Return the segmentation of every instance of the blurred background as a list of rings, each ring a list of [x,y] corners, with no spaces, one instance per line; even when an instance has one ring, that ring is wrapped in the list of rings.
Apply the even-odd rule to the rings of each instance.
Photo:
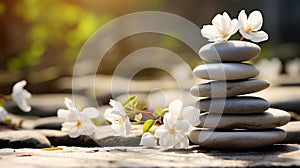
[[[299,37],[300,23],[300,1],[294,0],[225,0],[190,0],[186,1],[174,0],[130,0],[126,1],[114,0],[104,0],[100,1],[94,0],[87,1],[77,0],[20,0],[16,1],[6,0],[0,0],[0,7],[0,92],[6,94],[10,93],[12,84],[25,78],[28,82],[27,88],[34,94],[49,93],[71,93],[71,80],[74,64],[81,47],[94,31],[106,23],[118,17],[134,12],[152,10],[172,13],[186,18],[201,28],[205,24],[209,24],[215,15],[227,11],[232,18],[236,18],[241,10],[245,9],[247,14],[254,10],[260,10],[264,17],[263,29],[269,34],[269,40],[259,44],[262,49],[261,56],[252,61],[262,70],[261,75],[280,86],[299,86],[300,54],[300,41]],[[111,75],[120,61],[130,53],[138,49],[151,46],[164,48],[177,54],[190,65],[191,69],[202,62],[200,58],[187,46],[177,39],[164,35],[152,33],[135,34],[122,40],[107,52],[98,69],[99,75],[105,76],[100,80],[105,81],[107,76]],[[135,79],[168,78],[169,74],[159,69],[146,69],[136,74]],[[239,33],[230,39],[240,39]],[[202,45],[207,44],[207,40],[202,38]],[[143,85],[139,87],[147,87]],[[108,88],[111,86],[103,86]]]

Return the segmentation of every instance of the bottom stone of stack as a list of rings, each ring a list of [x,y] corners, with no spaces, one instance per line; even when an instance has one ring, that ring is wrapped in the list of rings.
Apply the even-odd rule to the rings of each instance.
[[[191,131],[189,136],[190,140],[195,144],[205,147],[211,148],[236,149],[257,148],[262,147],[269,146],[273,144],[278,143],[282,141],[286,138],[287,134],[283,130],[279,129],[259,130],[227,130],[229,131],[221,130],[223,131],[216,130],[198,129]]]

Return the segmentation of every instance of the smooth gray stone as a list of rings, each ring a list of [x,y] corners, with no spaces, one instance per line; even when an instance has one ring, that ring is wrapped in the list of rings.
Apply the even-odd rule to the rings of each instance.
[[[48,139],[42,134],[38,132],[34,131],[20,130],[16,130],[18,131],[1,131],[0,134],[0,148],[43,148],[50,147],[51,145]]]
[[[259,73],[258,69],[254,66],[249,64],[239,63],[211,63],[209,64],[203,64],[196,67],[193,71],[194,75],[199,78],[213,80],[238,80],[251,78],[256,77]]]
[[[99,145],[89,136],[82,135],[76,138],[70,138],[68,134],[68,133],[56,130],[40,129],[42,130],[36,130],[36,132],[38,132],[42,134],[47,137],[49,141],[50,141],[52,146],[71,146],[88,147],[98,147]]]
[[[103,130],[103,132],[99,132],[101,135],[101,137],[97,137],[87,136],[82,135],[76,138],[70,138],[68,134],[65,132],[60,131],[56,130],[45,130],[47,129],[41,130],[35,130],[38,132],[42,134],[47,137],[53,146],[70,146],[91,147],[96,147],[101,146],[101,147],[122,146],[139,146],[140,142],[141,136],[137,135],[132,135],[127,137],[113,136],[105,131],[107,127],[105,126],[100,126],[103,127],[98,130],[98,131]]]
[[[190,89],[191,94],[197,97],[228,97],[245,94],[257,92],[267,88],[271,84],[267,81],[258,79],[247,79],[249,80],[235,81],[212,81],[212,82],[195,85]]]
[[[285,131],[286,133],[287,131],[287,136],[281,143],[291,144],[296,143],[300,144],[300,121],[292,121],[281,127],[279,128]]]
[[[207,62],[241,62],[245,61],[250,60],[256,57],[260,54],[261,50],[259,46],[253,43],[244,41],[226,41],[228,42],[218,43],[210,43],[204,46],[199,50],[199,54],[200,58]]]
[[[234,114],[248,114],[261,113],[268,109],[270,106],[269,102],[262,98],[257,97],[245,96],[237,96],[239,97],[219,98],[208,98],[199,100],[196,104],[196,108],[197,106],[202,111],[208,111],[212,113]],[[220,111],[220,107],[221,109],[223,106],[223,111]]]
[[[139,136],[126,137],[118,136],[111,136],[104,138],[95,140],[96,143],[103,147],[122,146],[138,146],[140,145],[141,137]]]
[[[203,147],[216,148],[233,149],[256,148],[268,146],[279,142],[285,139],[286,137],[286,132],[283,131],[279,129],[275,129],[271,130],[263,130],[259,131],[255,130],[242,130],[220,131],[198,130],[192,130],[189,136],[190,140],[195,144],[197,144]],[[203,137],[208,137],[207,139],[203,139]]]
[[[213,114],[205,113],[200,116],[200,120],[201,122],[197,127],[209,128],[224,129],[236,129],[234,128],[241,129],[269,129],[285,125],[286,124],[290,121],[290,114],[282,110],[270,108],[271,109],[269,109],[263,113],[258,114],[240,115],[228,115],[230,114],[220,116],[219,114]]]

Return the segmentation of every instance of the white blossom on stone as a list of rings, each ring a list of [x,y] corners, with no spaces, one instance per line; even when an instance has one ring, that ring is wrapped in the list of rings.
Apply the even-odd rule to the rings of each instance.
[[[208,38],[209,41],[216,42],[227,41],[231,36],[237,32],[239,27],[238,20],[236,19],[231,19],[227,13],[225,12],[222,14],[224,15],[218,14],[214,17],[212,21],[212,25],[204,25],[202,29],[201,28],[201,33],[203,37]]]
[[[171,147],[176,148],[188,148],[189,144],[188,135],[193,126],[196,126],[200,124],[200,110],[192,106],[183,107],[183,105],[182,101],[178,100],[173,100],[169,105],[169,112],[164,115],[163,124],[156,129],[155,134],[159,139],[159,143],[162,147],[169,148]]]
[[[263,31],[259,31],[261,28],[263,24],[263,18],[261,12],[257,11],[253,11],[249,16],[248,19],[244,9],[239,13],[238,17],[239,25],[239,31],[243,37],[250,40],[254,42],[259,42],[264,41],[268,39],[268,35],[267,33]]]
[[[68,109],[58,109],[57,113],[59,120],[63,122],[61,130],[67,132],[71,138],[75,138],[81,135],[91,135],[95,133],[96,128],[94,124],[92,123],[91,118],[96,118],[99,114],[98,110],[96,108],[92,107],[84,108],[81,112],[72,101],[71,99],[65,98],[65,105],[66,105]]]
[[[31,98],[31,93],[24,89],[24,88],[27,83],[25,80],[21,80],[23,81],[18,82],[13,86],[12,97],[13,99],[21,110],[25,112],[27,112],[31,111],[31,106],[27,104],[27,99]]]
[[[140,145],[142,145],[149,148],[152,147],[154,147],[155,146],[157,142],[155,138],[151,133],[147,132],[146,132],[142,135]]]
[[[172,115],[170,116],[175,117],[175,120],[187,120],[191,125],[192,126],[196,126],[200,124],[200,110],[192,106],[188,106],[183,108],[183,104],[182,101],[178,100],[173,100],[169,105],[169,113],[165,114],[168,115]]]
[[[158,127],[155,131],[155,136],[159,137],[159,145],[165,148],[175,148],[179,149],[184,148],[188,148],[189,144],[188,137],[188,133],[190,129],[190,123],[186,120],[175,120],[173,119],[175,118],[170,115],[165,115],[164,118],[164,124]]]
[[[110,123],[111,121],[111,127],[115,136],[127,136],[131,130],[131,128],[132,128],[129,120],[124,110],[124,109],[123,105],[119,102],[111,99],[110,101],[110,105],[113,107],[105,110],[104,116]]]
[[[0,121],[4,121],[4,119],[5,119],[7,115],[7,111],[1,106],[0,107]]]

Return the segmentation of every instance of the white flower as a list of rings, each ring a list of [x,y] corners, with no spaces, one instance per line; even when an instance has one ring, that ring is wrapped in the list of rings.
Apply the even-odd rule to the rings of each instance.
[[[7,115],[7,111],[1,106],[0,107],[0,121],[4,121],[4,119],[5,119]]]
[[[119,102],[111,99],[110,101],[110,105],[113,107],[105,110],[105,112],[104,116],[107,120],[111,122],[111,126],[114,132],[114,135],[117,136],[127,136],[131,130],[131,126],[128,118],[127,117],[122,104]]]
[[[21,80],[23,81],[18,82],[13,86],[12,97],[14,101],[15,101],[19,108],[25,112],[27,112],[31,111],[31,106],[29,106],[26,100],[27,99],[31,98],[31,93],[24,89],[24,85],[25,86],[27,82],[25,80]]]
[[[147,132],[142,135],[140,145],[142,145],[149,148],[152,147],[154,147],[156,144],[157,143],[155,138],[151,133]]]
[[[174,120],[174,117],[172,117],[169,115],[165,115],[164,118],[164,124],[160,126],[156,129],[155,134],[158,138],[159,136],[159,145],[165,148],[171,148],[169,147],[178,148],[188,148],[189,144],[188,138],[187,136],[188,132],[190,129],[190,123],[186,120]]]
[[[166,116],[170,115],[173,117],[175,117],[175,120],[187,120],[191,125],[192,126],[196,126],[200,124],[200,110],[192,106],[188,106],[183,108],[183,104],[182,101],[178,100],[173,100],[169,105],[169,113],[165,114]]]
[[[225,11],[223,14],[224,15],[218,14],[214,17],[212,21],[212,25],[204,25],[201,31],[202,36],[209,39],[209,41],[218,42],[222,41],[226,41],[234,34],[238,31],[238,23],[237,19],[233,19],[233,21]]]
[[[254,11],[250,14],[248,19],[244,9],[239,14],[238,18],[239,24],[239,31],[243,37],[250,40],[254,42],[259,42],[264,41],[268,39],[268,35],[267,33],[263,31],[259,31],[261,28],[263,23],[263,19],[262,14],[258,11]]]
[[[71,138],[75,138],[81,135],[92,135],[95,131],[95,125],[91,122],[90,118],[94,118],[98,116],[99,114],[98,110],[94,107],[90,107],[86,108],[81,112],[70,99],[66,98],[65,99],[65,103],[68,109],[68,110],[63,109],[59,109],[57,113],[59,120],[63,122],[61,130],[67,132]]]

